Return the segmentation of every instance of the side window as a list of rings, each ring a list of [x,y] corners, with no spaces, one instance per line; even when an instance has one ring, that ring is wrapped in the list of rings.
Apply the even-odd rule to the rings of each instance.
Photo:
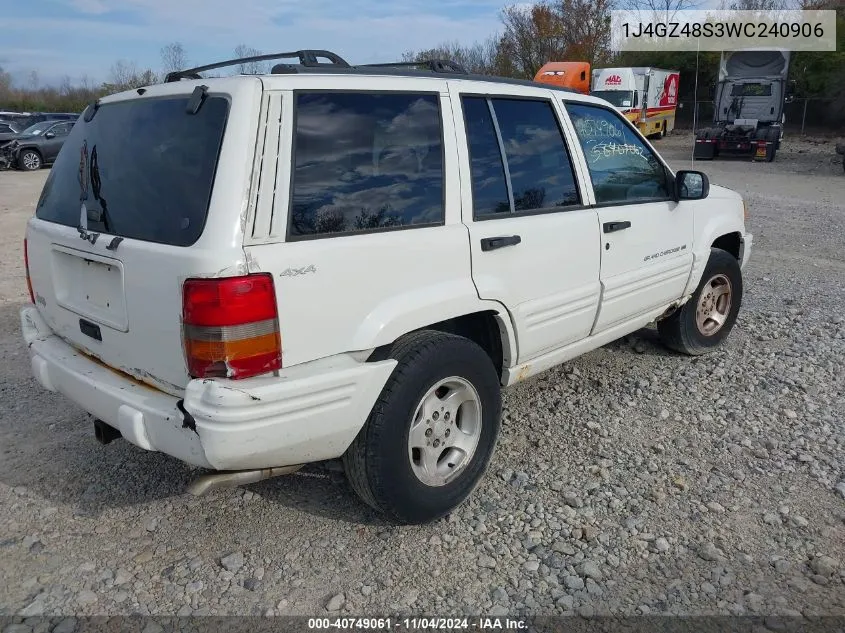
[[[317,93],[299,92],[296,101],[293,183],[288,236],[299,237],[443,223],[444,218],[442,129],[439,99],[436,95],[404,93],[378,94],[360,92],[338,93]]]
[[[493,104],[506,156],[512,191],[515,212],[520,212],[576,205],[580,202],[574,173],[552,105],[548,101],[509,99],[492,99]]]
[[[73,123],[61,123],[52,127],[50,131],[51,131],[57,136],[65,136],[69,134],[73,126]]]
[[[475,97],[464,97],[462,101],[466,126],[471,165],[474,216],[478,217],[501,213],[511,213],[511,207],[500,145],[488,102],[485,98]]]
[[[580,199],[571,162],[552,105],[548,101],[524,99],[464,97],[463,101],[472,168],[474,209],[474,217],[481,217],[502,213],[516,213],[540,210],[552,210],[579,204]],[[502,165],[502,147],[504,151],[506,166]]]
[[[667,172],[653,153],[625,123],[621,116],[605,108],[581,104],[568,103],[566,106],[583,149],[592,181],[597,203],[602,204],[667,199],[669,195],[667,185]]]

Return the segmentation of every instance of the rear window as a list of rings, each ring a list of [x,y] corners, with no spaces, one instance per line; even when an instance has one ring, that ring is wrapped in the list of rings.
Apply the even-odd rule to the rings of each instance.
[[[189,97],[135,100],[102,105],[89,123],[79,119],[64,144],[46,182],[36,209],[38,219],[75,227],[84,224],[88,230],[140,240],[178,246],[188,246],[197,241],[204,227],[229,108],[229,101],[221,97],[208,97],[197,113],[192,115],[185,112]]]

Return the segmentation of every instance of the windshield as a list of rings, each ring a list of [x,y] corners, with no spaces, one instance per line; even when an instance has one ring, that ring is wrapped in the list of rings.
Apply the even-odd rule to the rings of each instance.
[[[620,108],[627,108],[634,107],[633,95],[633,91],[615,90],[600,90],[591,92],[591,95],[605,100],[609,102],[614,106]]]
[[[22,134],[26,136],[35,136],[40,134],[50,125],[54,122],[46,123],[42,122],[30,126],[23,130]]]
[[[772,92],[772,88],[771,84],[753,83],[745,83],[743,84],[733,84],[731,91],[731,96],[771,96]]]
[[[188,96],[166,98],[134,100],[102,105],[89,123],[79,119],[64,144],[45,184],[35,212],[39,219],[66,225],[128,238],[179,246],[190,246],[200,237],[204,227],[229,108],[229,101],[222,97],[208,97],[196,114],[187,114]]]

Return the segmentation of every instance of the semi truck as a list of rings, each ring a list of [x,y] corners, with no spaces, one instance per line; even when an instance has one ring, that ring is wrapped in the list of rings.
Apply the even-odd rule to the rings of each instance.
[[[790,51],[783,49],[746,49],[739,51],[724,51],[721,55],[717,82],[712,90],[714,101],[714,115],[712,124],[696,131],[694,154],[695,159],[713,159],[722,154],[751,155],[754,160],[773,161],[783,137],[784,105],[792,98],[794,83],[788,81]]]
[[[612,104],[637,126],[644,136],[664,136],[674,129],[678,101],[679,71],[651,67],[595,68],[592,73],[592,95],[606,100]]]
[[[590,64],[586,62],[561,62],[549,62],[542,66],[535,76],[534,81],[572,89],[583,94],[590,94]]]

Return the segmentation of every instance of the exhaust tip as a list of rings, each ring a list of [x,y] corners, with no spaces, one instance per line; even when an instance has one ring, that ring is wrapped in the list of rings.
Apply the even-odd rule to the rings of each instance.
[[[94,419],[94,430],[97,441],[104,445],[108,444],[113,441],[122,437],[121,432],[99,419]]]

